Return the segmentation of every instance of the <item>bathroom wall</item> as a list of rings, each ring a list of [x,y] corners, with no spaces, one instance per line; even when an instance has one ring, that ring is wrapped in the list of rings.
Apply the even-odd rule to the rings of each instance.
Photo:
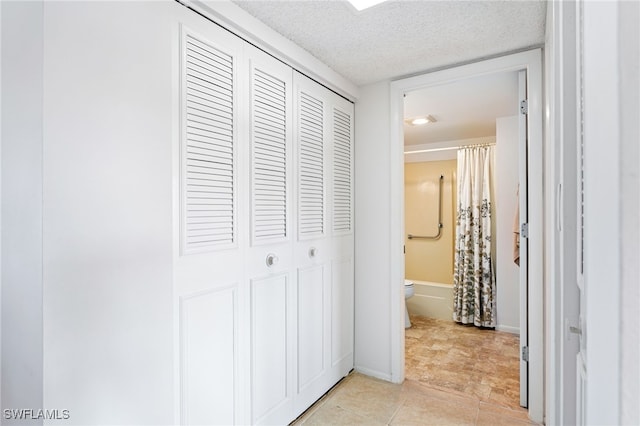
[[[456,178],[457,160],[452,160],[409,163],[405,163],[405,276],[409,279],[449,284],[453,284],[454,236],[455,232]],[[439,180],[440,175],[444,176],[442,187],[442,235],[438,240],[426,239],[408,239],[407,234],[430,236],[436,235],[438,231],[438,220]]]
[[[494,182],[495,186],[495,200],[494,204],[496,213],[495,230],[496,252],[497,322],[497,329],[515,333],[519,333],[519,268],[513,261],[513,235],[514,219],[516,211],[518,182],[519,178],[518,157],[518,116],[510,116],[496,119],[496,140]]]
[[[456,178],[457,167],[456,150],[406,155],[405,159],[405,278],[438,283],[453,284],[453,273],[457,185]],[[497,329],[514,333],[519,333],[519,267],[513,263],[513,230],[518,182],[518,116],[500,118],[496,119],[496,136],[458,141],[444,142],[433,148],[490,143],[495,143],[493,201],[495,220],[492,227],[493,239],[492,250],[494,254],[497,294]],[[438,179],[441,173],[445,176],[443,191],[443,233],[440,240],[407,240],[406,234],[423,235],[434,235],[437,231],[437,221]],[[429,146],[419,146],[415,150],[431,148]]]

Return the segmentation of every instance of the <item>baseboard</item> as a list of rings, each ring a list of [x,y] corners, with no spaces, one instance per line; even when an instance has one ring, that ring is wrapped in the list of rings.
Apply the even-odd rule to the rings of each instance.
[[[355,366],[355,371],[364,375],[390,382],[392,382],[391,374],[384,373],[366,368],[364,367]]]
[[[520,334],[520,332],[519,327],[515,327],[503,325],[499,325],[495,327],[497,331],[507,332],[513,334]]]

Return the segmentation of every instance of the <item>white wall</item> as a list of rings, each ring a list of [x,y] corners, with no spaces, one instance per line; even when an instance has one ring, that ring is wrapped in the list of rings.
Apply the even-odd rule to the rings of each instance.
[[[497,118],[496,125],[495,172],[494,179],[496,194],[495,206],[496,216],[496,271],[497,293],[497,329],[514,333],[519,333],[519,268],[513,261],[514,246],[513,241],[513,230],[517,201],[517,192],[519,179],[518,158],[519,153],[518,132],[518,116]]]
[[[391,381],[391,320],[389,302],[389,279],[390,273],[389,250],[390,244],[389,227],[390,217],[389,194],[389,86],[387,81],[360,88],[360,97],[355,106],[356,121],[355,126],[355,366],[358,371]],[[398,282],[396,287],[398,292],[404,291],[403,282]]]
[[[43,360],[42,341],[42,208],[42,76],[43,8],[41,2],[1,2],[2,14],[2,149],[2,215],[2,379],[2,408],[42,407],[42,364]],[[41,422],[18,421],[23,424]]]
[[[584,14],[584,260],[584,290],[586,302],[586,326],[583,332],[586,339],[586,423],[591,424],[621,424],[621,394],[623,378],[626,374],[637,373],[637,368],[626,371],[622,366],[622,355],[632,342],[626,342],[621,339],[621,306],[622,284],[626,271],[632,271],[637,260],[637,249],[627,252],[637,241],[637,236],[628,236],[635,228],[622,228],[632,214],[637,222],[637,210],[631,210],[638,189],[626,186],[629,172],[637,171],[637,162],[633,166],[624,158],[632,143],[637,145],[637,140],[629,143],[622,140],[621,115],[628,104],[631,108],[634,102],[621,103],[621,94],[631,88],[620,86],[620,61],[624,39],[619,39],[618,27],[621,2],[585,2],[583,6]],[[632,197],[631,206],[624,200],[626,195]],[[636,304],[634,317],[636,329],[638,308]],[[625,254],[633,254],[635,259],[625,259]],[[639,280],[636,275],[633,279],[636,287]]]
[[[640,114],[640,39],[637,23],[640,16],[640,6],[635,2],[584,3],[585,182],[585,260],[587,383],[586,397],[587,422],[594,424],[640,424],[640,333],[638,329],[640,298],[638,279],[640,260],[640,219],[638,215],[640,179],[638,137],[640,133],[638,118]]]
[[[172,27],[169,12],[180,5],[172,2],[45,2],[44,41],[44,224],[44,407],[70,410],[69,424],[163,424],[173,420],[172,297],[172,183],[171,176],[172,110],[172,45],[177,28]]]
[[[621,367],[622,371],[621,396],[621,424],[640,424],[640,330],[638,326],[638,317],[640,309],[640,287],[637,282],[640,271],[640,217],[637,213],[640,209],[640,120],[640,47],[640,30],[638,26],[640,19],[640,2],[622,2],[620,6],[618,35],[620,54],[620,76],[621,98],[621,152],[622,230],[622,261],[624,265],[622,276],[621,301],[621,332],[622,352]]]

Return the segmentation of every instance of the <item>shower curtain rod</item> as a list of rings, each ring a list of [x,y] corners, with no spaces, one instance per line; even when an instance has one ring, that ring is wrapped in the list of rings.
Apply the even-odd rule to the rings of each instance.
[[[410,151],[405,151],[404,154],[412,154],[423,153],[443,151],[454,150],[469,148],[489,146],[494,146],[496,143],[487,143],[483,144],[476,144],[472,145],[458,146],[439,148],[426,149],[422,150]]]

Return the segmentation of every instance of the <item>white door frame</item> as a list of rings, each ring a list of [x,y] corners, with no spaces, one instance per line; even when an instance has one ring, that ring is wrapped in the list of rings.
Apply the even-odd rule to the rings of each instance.
[[[527,133],[528,129],[528,115],[519,110],[518,119],[518,210],[519,214],[518,227],[529,220],[529,208],[528,199],[529,195],[528,174],[528,155],[527,151],[528,143]],[[520,230],[519,239],[519,337],[520,348],[529,347],[528,338],[528,296],[529,248],[529,238],[522,235]],[[529,372],[529,362],[520,353],[520,405],[528,408]],[[522,70],[518,72],[518,100],[527,99],[527,72]]]
[[[570,327],[579,328],[580,295],[578,289],[578,242],[578,175],[579,171],[578,148],[578,136],[580,92],[579,34],[577,8],[580,3],[568,2],[552,2],[547,19],[548,35],[545,50],[546,82],[546,107],[549,112],[546,125],[546,158],[545,185],[547,196],[547,219],[549,235],[545,248],[546,256],[547,280],[556,284],[549,286],[549,291],[546,295],[547,317],[547,342],[556,343],[546,353],[546,372],[549,379],[546,383],[546,400],[554,402],[547,405],[545,417],[548,424],[578,424],[576,414],[577,389],[576,384],[578,377],[576,365],[579,343],[578,335],[570,332]]]
[[[541,48],[438,71],[390,82],[390,145],[389,149],[390,173],[390,282],[395,283],[404,281],[404,218],[403,174],[404,168],[403,119],[403,95],[407,92],[453,82],[459,80],[498,72],[527,70],[529,121],[529,271],[529,414],[532,420],[542,423],[544,407],[544,354],[543,343],[544,339],[543,278],[544,274],[543,253],[544,230],[543,225],[543,114],[542,57]],[[391,330],[391,369],[392,381],[399,383],[404,380],[404,290],[391,284],[389,299],[392,325]]]

